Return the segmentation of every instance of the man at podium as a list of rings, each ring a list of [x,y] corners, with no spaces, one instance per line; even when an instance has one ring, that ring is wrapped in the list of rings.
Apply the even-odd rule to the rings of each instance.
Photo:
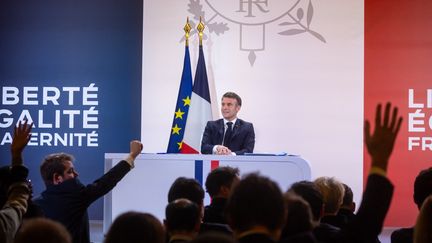
[[[233,92],[228,92],[223,95],[221,105],[221,111],[223,118],[215,121],[208,121],[203,136],[201,144],[201,153],[204,154],[231,155],[242,155],[245,153],[252,153],[254,148],[255,140],[255,136],[253,124],[237,118],[237,113],[240,111],[242,103],[240,96]]]

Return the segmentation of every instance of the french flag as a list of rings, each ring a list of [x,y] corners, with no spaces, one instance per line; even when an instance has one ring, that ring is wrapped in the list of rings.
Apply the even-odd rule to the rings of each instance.
[[[213,120],[211,108],[211,102],[206,67],[202,44],[199,47],[199,55],[191,98],[191,103],[189,109],[188,119],[185,127],[185,131],[181,151],[184,154],[196,154],[200,153],[202,135],[206,125],[209,120]]]

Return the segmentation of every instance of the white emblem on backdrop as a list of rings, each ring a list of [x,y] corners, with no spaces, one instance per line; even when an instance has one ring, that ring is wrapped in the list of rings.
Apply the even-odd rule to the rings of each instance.
[[[281,26],[281,31],[277,34],[285,36],[289,36],[306,33],[311,34],[319,40],[325,43],[326,41],[322,35],[310,28],[313,19],[314,11],[312,0],[204,0],[209,9],[212,13],[208,14],[208,12],[204,11],[200,0],[189,0],[188,8],[188,12],[194,15],[194,19],[198,21],[201,16],[209,29],[210,34],[214,33],[218,36],[230,30],[227,23],[214,21],[216,17],[220,17],[233,24],[239,25],[239,50],[249,52],[248,59],[252,67],[257,57],[256,52],[265,50],[266,38],[266,25],[276,22]],[[192,26],[195,26],[195,22],[191,21]],[[197,32],[192,30],[191,35]]]

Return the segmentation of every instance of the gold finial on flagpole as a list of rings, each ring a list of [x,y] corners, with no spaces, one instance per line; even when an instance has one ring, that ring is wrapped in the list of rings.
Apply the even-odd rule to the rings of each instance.
[[[185,38],[186,40],[185,45],[188,46],[189,44],[189,38],[191,29],[191,25],[189,23],[189,17],[187,17],[186,25],[185,25],[183,29],[184,29],[185,33]]]
[[[199,31],[199,45],[202,46],[203,33],[205,26],[203,22],[202,21],[202,17],[200,17],[200,21],[197,27],[198,33]]]

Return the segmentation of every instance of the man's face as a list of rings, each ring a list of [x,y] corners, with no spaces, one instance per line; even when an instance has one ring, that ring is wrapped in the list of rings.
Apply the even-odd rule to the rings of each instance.
[[[75,170],[72,162],[70,161],[64,161],[65,169],[63,173],[63,176],[64,180],[72,179],[78,177],[78,173]]]
[[[222,115],[225,119],[230,121],[236,118],[237,116],[237,114],[241,107],[237,104],[237,100],[235,98],[231,98],[223,97],[222,100],[221,109]]]
[[[62,175],[60,175],[56,173],[54,176],[54,184],[56,185],[61,183],[67,180],[72,179],[78,177],[78,173],[75,170],[72,162],[70,161],[64,161],[63,163],[65,168]]]

